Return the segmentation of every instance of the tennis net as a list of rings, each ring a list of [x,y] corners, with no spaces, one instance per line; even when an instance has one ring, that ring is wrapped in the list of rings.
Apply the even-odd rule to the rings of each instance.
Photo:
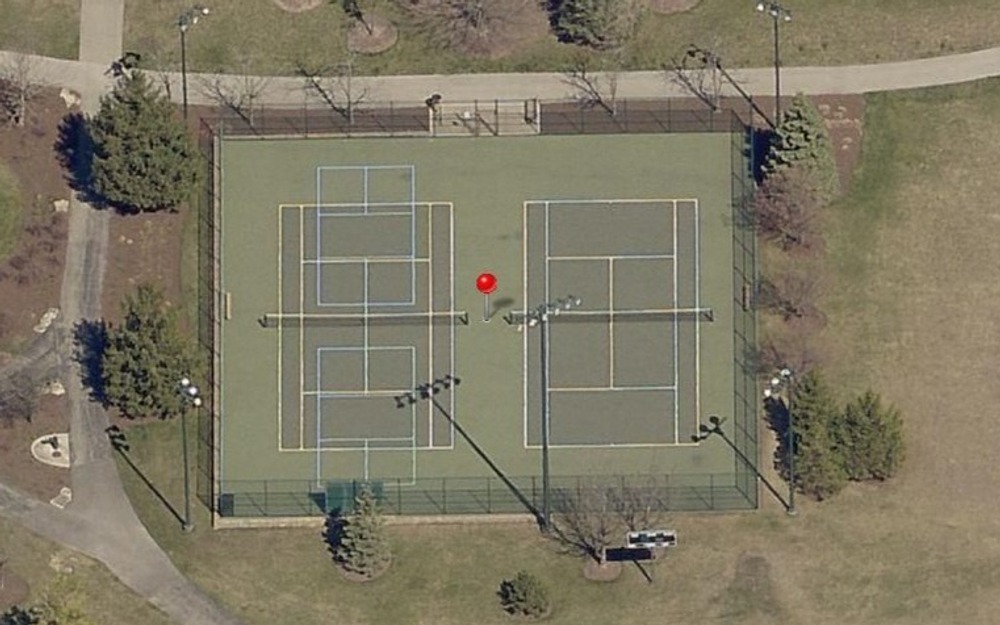
[[[430,325],[447,325],[454,324],[469,325],[469,314],[464,311],[447,312],[397,313],[341,314],[283,313],[266,313],[258,321],[264,328],[285,327],[340,327],[363,326]]]
[[[544,314],[546,321],[554,321],[558,323],[589,322],[609,322],[666,321],[677,320],[714,322],[714,311],[710,308],[680,308],[678,309],[632,309],[610,310],[555,310],[544,312],[537,310],[513,311],[504,316],[504,320],[510,325],[536,325]]]

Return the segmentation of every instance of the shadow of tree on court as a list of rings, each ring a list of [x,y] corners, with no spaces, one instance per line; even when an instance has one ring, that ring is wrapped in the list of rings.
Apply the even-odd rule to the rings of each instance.
[[[80,366],[82,383],[89,391],[91,399],[99,403],[106,409],[109,405],[105,391],[103,376],[103,357],[108,344],[108,329],[105,320],[81,320],[75,324],[73,329],[74,345],[74,358]]]

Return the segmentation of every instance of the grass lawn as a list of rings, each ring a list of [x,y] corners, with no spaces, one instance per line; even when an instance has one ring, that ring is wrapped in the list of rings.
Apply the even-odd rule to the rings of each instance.
[[[771,499],[760,512],[728,515],[678,515],[666,524],[679,530],[680,546],[652,570],[652,584],[631,567],[613,584],[593,584],[582,579],[579,560],[559,553],[530,526],[393,527],[395,561],[388,575],[365,586],[348,583],[333,569],[317,530],[237,530],[213,533],[200,506],[197,532],[185,537],[163,505],[123,466],[126,487],[151,532],[190,577],[252,623],[444,623],[507,623],[494,595],[498,582],[523,567],[538,574],[552,589],[555,624],[655,623],[788,624],[993,624],[1000,603],[1000,504],[994,496],[1000,484],[992,459],[1000,425],[988,417],[1000,398],[994,379],[1000,332],[988,311],[1000,306],[1000,286],[994,272],[1000,255],[1000,215],[995,206],[1000,184],[992,169],[1000,156],[1000,82],[992,81],[967,86],[873,96],[868,101],[863,159],[853,189],[831,211],[828,261],[834,273],[825,303],[830,378],[847,392],[871,385],[903,410],[910,458],[899,477],[885,485],[854,486],[822,505],[803,500],[798,518],[787,518]],[[133,458],[177,509],[181,509],[177,423],[154,423],[130,431]]]
[[[79,51],[79,0],[0,0],[0,41],[3,50],[13,50],[66,59],[76,59]]]
[[[7,258],[12,252],[17,242],[22,220],[21,194],[15,177],[6,166],[0,163],[0,262]]]
[[[79,593],[80,607],[94,622],[104,625],[127,625],[138,623],[145,625],[168,625],[171,621],[162,613],[125,587],[102,565],[86,557],[57,545],[39,537],[11,521],[0,518],[0,559],[6,560],[5,572],[17,575],[26,581],[31,589],[31,596],[27,602],[34,601],[56,577],[56,567],[72,567],[74,572],[67,577],[70,587]]]
[[[783,25],[781,34],[784,65],[830,65],[910,59],[974,50],[1000,44],[1000,5],[992,0],[955,0],[947,4],[932,0],[837,0],[790,0],[784,4],[795,14],[792,22]],[[217,0],[209,4],[214,12],[189,32],[189,66],[198,71],[218,70],[275,74],[291,72],[297,61],[326,66],[346,58],[345,20],[341,9],[326,3],[315,9],[297,14],[285,12],[269,0]],[[672,15],[648,14],[621,56],[627,69],[656,69],[691,43],[717,49],[727,67],[766,66],[772,63],[771,19],[754,13],[752,1],[741,4],[726,0],[703,0],[693,11]],[[396,22],[400,32],[398,44],[381,55],[357,57],[356,73],[385,75],[474,71],[558,71],[566,68],[577,55],[599,61],[596,55],[556,42],[551,35],[519,47],[516,52],[494,60],[468,58],[443,48],[440,39],[415,24],[411,16],[389,0],[374,0],[375,10]],[[178,68],[180,54],[176,20],[187,4],[179,0],[127,0],[125,49],[138,51],[158,67]]]

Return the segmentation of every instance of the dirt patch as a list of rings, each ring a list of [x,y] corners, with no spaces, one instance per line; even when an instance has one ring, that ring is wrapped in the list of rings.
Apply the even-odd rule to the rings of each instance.
[[[689,10],[693,8],[699,4],[700,0],[649,0],[649,9],[655,13],[664,14],[669,14],[681,12]]]
[[[132,292],[139,284],[148,282],[163,288],[168,301],[178,305],[181,297],[181,271],[180,264],[184,213],[161,212],[131,216],[114,216],[109,222],[108,259],[105,277],[102,304],[105,318],[114,321],[120,319],[121,303],[125,295]]]
[[[47,309],[59,306],[60,290],[64,264],[67,220],[66,213],[56,213],[52,202],[72,197],[54,147],[58,137],[60,123],[68,111],[57,90],[44,90],[30,105],[25,125],[21,127],[0,126],[0,158],[10,169],[17,179],[24,204],[22,231],[17,248],[0,266],[0,302],[4,303],[0,315],[0,351],[13,351],[33,336],[32,328]]]
[[[601,565],[592,559],[588,557],[583,567],[583,574],[585,578],[591,581],[602,582],[611,582],[617,580],[621,575],[623,569],[621,562],[608,562],[603,565]]]
[[[825,121],[838,169],[842,189],[846,189],[850,184],[854,169],[858,162],[861,150],[865,101],[863,95],[838,95],[836,96],[819,96],[812,98]]]
[[[4,483],[30,494],[46,502],[57,495],[62,487],[70,485],[70,470],[45,465],[35,460],[30,453],[30,444],[38,437],[49,434],[68,431],[67,413],[68,409],[68,402],[65,396],[55,396],[47,395],[39,398],[38,409],[30,422],[19,421],[5,426],[0,426],[0,482]]]
[[[22,604],[29,597],[29,586],[25,580],[19,576],[9,571],[2,571],[0,574],[0,603],[0,611],[4,611],[14,606]]]
[[[764,556],[752,553],[743,553],[738,558],[729,584],[715,601],[719,611],[718,618],[736,619],[741,623],[753,624],[760,623],[779,623],[785,620],[785,616],[772,575],[771,564]]]
[[[293,13],[300,13],[314,9],[324,4],[324,0],[273,0],[275,4],[285,11]]]
[[[378,54],[387,50],[394,46],[398,39],[398,29],[389,19],[376,13],[366,13],[364,17],[364,24],[356,20],[348,32],[347,39],[348,49],[354,52],[371,55]]]

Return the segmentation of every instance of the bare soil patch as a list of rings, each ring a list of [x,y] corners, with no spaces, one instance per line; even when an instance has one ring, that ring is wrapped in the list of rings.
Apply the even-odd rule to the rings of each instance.
[[[4,611],[16,605],[22,604],[29,597],[29,586],[25,580],[19,576],[9,571],[3,571],[0,575],[3,583],[0,589],[0,611]]]
[[[621,576],[622,570],[622,562],[607,562],[602,566],[591,558],[587,558],[583,568],[583,574],[585,578],[591,581],[602,582],[611,582],[616,580]]]
[[[354,52],[371,55],[378,54],[387,50],[394,46],[398,39],[398,29],[389,19],[376,13],[366,13],[364,17],[366,25],[356,21],[348,31],[347,40],[348,49]]]
[[[69,470],[42,464],[34,459],[30,452],[30,444],[38,437],[49,434],[68,431],[68,402],[65,396],[55,396],[48,395],[40,397],[37,410],[30,422],[19,421],[5,426],[0,426],[0,481],[45,501],[49,500],[57,495],[62,487],[70,485],[70,474]]]
[[[293,13],[298,13],[308,11],[319,7],[324,4],[324,0],[273,0],[275,4],[285,11]]]
[[[120,317],[121,303],[125,295],[132,292],[140,283],[152,283],[164,289],[167,300],[176,306],[180,306],[181,288],[181,271],[180,264],[184,213],[163,212],[130,216],[114,216],[109,223],[108,259],[103,292],[103,308],[105,318],[116,322]]]
[[[59,125],[67,109],[57,90],[44,90],[29,106],[28,116],[23,127],[0,126],[0,160],[6,163],[17,179],[24,204],[24,216],[19,244],[10,257],[0,264],[0,300],[3,304],[0,314],[0,351],[15,349],[33,336],[32,328],[48,308],[58,307],[65,255],[66,229],[67,224],[66,213],[54,213],[53,200],[69,199],[72,192],[67,183],[54,146],[59,136]]]

